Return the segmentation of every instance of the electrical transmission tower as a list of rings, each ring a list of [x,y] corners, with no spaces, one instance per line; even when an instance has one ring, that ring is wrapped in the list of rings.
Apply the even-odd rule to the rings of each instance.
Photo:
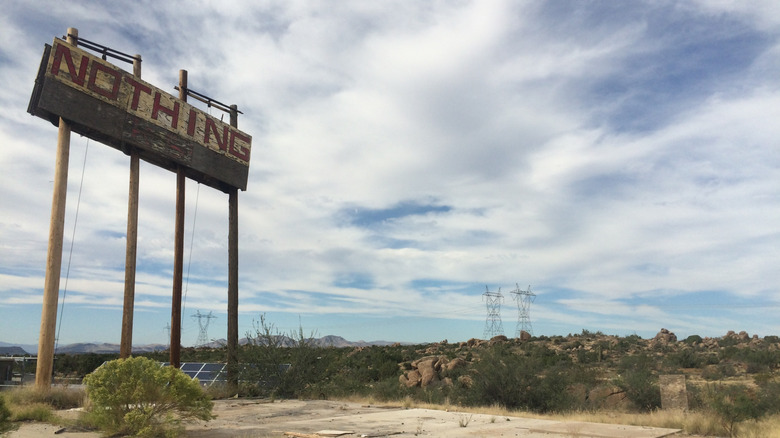
[[[535,294],[531,292],[530,285],[526,291],[520,290],[519,285],[516,284],[517,289],[511,292],[513,294],[518,306],[518,317],[515,336],[516,338],[520,338],[523,331],[533,336],[533,331],[530,319],[530,306],[536,296]]]
[[[169,323],[168,322],[164,328],[166,331],[167,332],[168,346],[170,349],[171,330],[171,327]]]
[[[215,319],[217,316],[213,316],[211,310],[208,315],[201,314],[199,310],[192,317],[198,319],[199,331],[199,335],[195,346],[198,347],[206,345],[208,342],[208,337],[207,330],[211,319]],[[205,319],[205,323],[203,322]]]
[[[483,337],[486,339],[490,339],[495,336],[504,334],[503,327],[500,316],[500,308],[503,297],[499,287],[498,292],[490,292],[486,285],[486,290],[483,294],[483,298],[486,304],[487,315]]]

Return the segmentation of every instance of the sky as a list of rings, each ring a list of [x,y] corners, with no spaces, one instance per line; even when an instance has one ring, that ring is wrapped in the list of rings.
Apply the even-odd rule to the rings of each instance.
[[[26,111],[45,44],[76,27],[81,37],[125,53],[143,55],[143,80],[174,94],[180,68],[188,71],[189,88],[241,109],[239,128],[253,137],[247,190],[239,193],[239,336],[254,333],[262,315],[277,331],[340,336],[352,341],[455,342],[484,337],[491,316],[484,292],[501,292],[500,318],[505,335],[515,336],[522,306],[513,290],[536,294],[527,312],[533,335],[564,335],[586,331],[651,338],[664,327],[679,336],[721,336],[730,330],[763,336],[780,334],[780,3],[773,1],[295,1],[3,1],[0,86],[0,342],[38,344],[58,128]],[[71,139],[57,343],[120,342],[130,157],[120,151],[75,134]],[[200,334],[198,314],[211,314],[208,339],[226,338],[228,201],[226,194],[188,179],[186,199],[182,344],[192,346]],[[176,175],[142,161],[133,344],[167,343],[172,301]],[[218,109],[200,107],[219,118]]]

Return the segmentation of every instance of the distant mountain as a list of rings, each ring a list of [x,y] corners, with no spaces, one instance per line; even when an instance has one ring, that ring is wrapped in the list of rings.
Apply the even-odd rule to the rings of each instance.
[[[0,348],[4,348],[13,347],[20,348],[25,351],[25,353],[29,355],[33,355],[37,354],[38,345],[28,344],[17,344],[2,342],[0,342]],[[10,354],[0,352],[0,355],[8,355]]]
[[[343,337],[331,335],[328,335],[314,340],[317,345],[329,347],[353,347],[376,346],[386,346],[395,344],[395,342],[383,341],[375,341],[367,342],[362,340],[353,342],[345,339]]]
[[[82,354],[86,353],[107,354],[119,353],[120,349],[120,344],[98,343],[76,343],[58,347],[56,350],[56,354]],[[156,344],[151,344],[149,345],[134,345],[132,349],[134,353],[142,353],[166,350],[168,345]]]
[[[27,356],[30,354],[22,348],[18,346],[0,346],[0,356]]]
[[[120,345],[107,343],[77,343],[57,347],[55,354],[83,354],[87,353],[104,354],[114,354],[120,352]],[[315,345],[326,347],[334,347],[338,348],[349,347],[382,346],[392,345],[396,342],[382,341],[349,341],[340,336],[329,335],[310,339]],[[7,355],[36,355],[38,345],[25,345],[0,342],[0,356]],[[146,345],[133,345],[133,353],[143,353],[167,350],[169,346],[162,344],[150,344]],[[202,346],[206,348],[221,348],[227,346],[227,340],[219,339]],[[278,340],[281,345],[288,346],[295,344],[292,339],[284,335],[280,335]],[[25,353],[3,353],[7,348],[16,348]],[[239,344],[244,345],[249,342],[246,338],[239,339]]]

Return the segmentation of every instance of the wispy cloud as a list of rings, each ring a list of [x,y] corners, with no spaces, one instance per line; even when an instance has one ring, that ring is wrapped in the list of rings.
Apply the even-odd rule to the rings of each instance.
[[[551,334],[596,330],[652,336],[662,326],[686,334],[719,335],[730,329],[770,334],[778,329],[770,311],[780,298],[778,269],[780,156],[775,111],[780,103],[780,11],[774,2],[725,3],[505,2],[418,3],[273,1],[269,2],[147,2],[67,5],[48,1],[10,3],[0,19],[9,43],[0,48],[0,106],[0,191],[0,312],[25,312],[27,324],[15,323],[11,339],[34,344],[44,272],[51,202],[56,128],[25,113],[44,44],[74,25],[83,37],[143,57],[143,78],[172,93],[180,69],[189,70],[190,87],[241,108],[240,128],[254,136],[248,191],[240,193],[240,331],[245,332],[260,312],[294,326],[300,318],[346,337],[418,341],[480,337],[485,314],[483,290],[529,283],[538,295],[532,313],[535,332]],[[123,290],[129,159],[119,151],[75,135],[72,139],[65,244],[70,265],[65,313],[100,313],[102,340],[116,342]],[[161,338],[169,314],[173,251],[175,179],[169,172],[142,162],[136,307],[144,323],[136,329],[141,343]],[[186,306],[224,314],[227,282],[227,196],[189,181],[186,194]],[[60,340],[80,340],[89,331],[68,316]],[[506,333],[514,333],[515,305],[508,296],[502,309]],[[213,337],[224,337],[224,327],[215,324]]]

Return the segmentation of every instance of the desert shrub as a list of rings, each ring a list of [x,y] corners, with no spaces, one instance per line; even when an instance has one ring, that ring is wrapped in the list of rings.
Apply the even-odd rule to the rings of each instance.
[[[727,348],[728,347],[732,347],[740,343],[740,339],[739,339],[735,337],[724,337],[717,340],[717,343],[719,347]]]
[[[633,349],[638,348],[641,342],[642,338],[635,334],[633,334],[622,338],[619,338],[614,348],[615,351],[619,353],[627,353]]]
[[[722,362],[712,365],[706,366],[702,372],[702,378],[709,381],[720,380],[737,375],[737,371],[733,364],[726,362]]]
[[[254,333],[247,333],[248,344],[239,351],[239,361],[244,365],[239,374],[239,380],[243,381],[252,395],[261,395],[279,397],[296,397],[313,394],[321,382],[326,379],[331,361],[322,359],[332,351],[314,344],[313,335],[305,338],[302,327],[288,336],[282,334],[261,315],[259,322],[254,322]]]
[[[92,372],[107,361],[113,360],[118,358],[118,354],[108,353],[104,354],[94,353],[86,353],[82,354],[61,354],[57,356],[54,362],[54,372],[58,375],[68,375],[82,377]]]
[[[698,354],[691,348],[683,348],[678,351],[671,353],[665,357],[667,362],[670,366],[681,368],[699,368],[703,366],[704,362],[704,358]]]
[[[651,358],[644,354],[632,356],[627,356],[622,359],[619,365],[620,376],[615,381],[616,385],[625,391],[627,398],[641,411],[651,411],[660,407],[661,403],[660,390],[654,370],[654,364]]]
[[[737,430],[742,428],[745,421],[752,420],[757,420],[780,412],[780,382],[767,382],[763,385],[754,387],[738,384],[711,384],[707,386],[704,399],[707,406],[720,420],[721,424],[730,436],[736,436]]]
[[[0,393],[0,435],[12,429],[13,425],[11,421],[11,413],[10,409],[6,405],[5,397]]]
[[[720,419],[722,425],[732,438],[736,435],[737,427],[740,422],[751,419],[757,419],[765,414],[765,408],[762,404],[760,395],[754,389],[741,385],[708,385],[706,398],[708,406]]]
[[[208,420],[212,418],[211,411],[213,404],[208,398],[196,380],[191,379],[179,369],[161,366],[158,362],[142,357],[109,361],[83,379],[90,403],[87,421],[111,434],[126,434],[142,436],[176,435],[182,430],[181,421],[193,419]]]
[[[704,340],[698,335],[690,335],[683,341],[684,343],[690,345],[699,344]]]
[[[582,349],[577,351],[576,355],[578,364],[588,364],[600,362],[601,358],[601,352],[598,350],[587,351],[587,350]]]
[[[390,378],[376,383],[373,387],[371,393],[374,397],[381,401],[401,400],[408,395],[408,388],[402,385],[399,385],[398,378]]]
[[[457,400],[465,404],[483,406],[499,405],[508,409],[524,409],[538,412],[565,411],[569,409],[572,403],[572,398],[566,388],[571,381],[563,366],[545,367],[546,360],[542,357],[515,354],[508,348],[499,345],[491,348],[483,353],[480,359],[472,367],[472,387],[455,394]]]

